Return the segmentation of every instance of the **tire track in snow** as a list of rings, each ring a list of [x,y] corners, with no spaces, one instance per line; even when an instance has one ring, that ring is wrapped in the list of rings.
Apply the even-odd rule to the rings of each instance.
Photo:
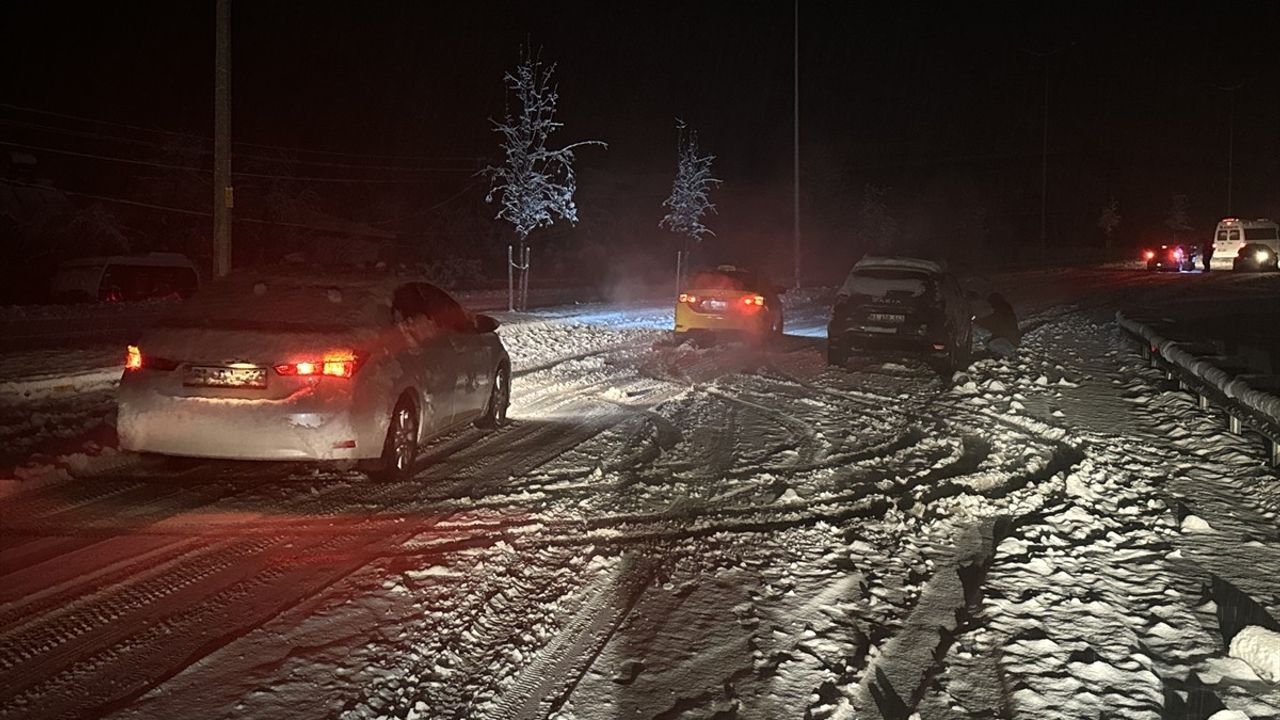
[[[126,583],[121,586],[103,588],[100,594],[119,599],[104,606],[95,607],[90,603],[82,605],[81,615],[75,615],[76,620],[69,619],[66,614],[37,614],[18,627],[9,628],[6,639],[8,643],[5,647],[13,655],[25,658],[29,653],[29,648],[38,647],[37,653],[46,651],[48,647],[48,637],[53,637],[53,643],[60,645],[73,639],[101,632],[103,618],[120,617],[122,606],[125,613],[136,605],[137,598],[150,599],[167,595],[163,583],[157,589]],[[368,492],[368,488],[362,487],[357,491],[348,486],[340,486],[335,489],[327,488],[326,496],[320,498],[304,497],[300,508],[295,501],[290,511],[311,515],[327,509],[335,514],[342,509],[342,504],[334,502],[343,498],[337,496],[358,494],[363,502],[377,501],[379,494],[402,504],[407,499],[413,500],[415,506],[419,504],[416,495],[406,498],[400,493],[412,484],[429,478],[420,474],[413,482],[396,485],[373,486],[373,493]],[[524,449],[522,453],[525,465],[530,469],[561,452],[564,446],[569,446],[595,434],[602,428],[596,423],[589,421],[579,424],[586,431],[578,435],[572,433],[560,438],[559,443],[538,442],[540,436],[545,436],[548,432],[546,428],[539,430],[537,425],[528,425],[533,429],[527,432],[529,444],[538,447]],[[69,674],[76,675],[78,665],[72,665],[65,670],[49,676],[46,681],[39,681],[37,675],[28,673],[27,680],[12,679],[5,684],[12,690],[30,687],[35,688],[23,694],[18,705],[30,705],[40,694],[39,687],[60,687],[71,681]],[[458,457],[425,474],[429,476],[435,473],[460,475],[466,478],[476,470],[494,462],[492,454],[485,453],[483,448],[470,447],[469,457]],[[69,636],[47,635],[42,641],[39,634],[32,635],[42,622],[62,624],[72,623],[78,630]],[[590,384],[578,392],[571,392],[546,401],[543,405],[553,408],[572,405],[576,398],[592,390],[607,378]],[[108,640],[89,647],[99,647],[91,657],[120,652],[119,647],[121,642],[128,643],[128,639],[112,641]],[[48,672],[52,667],[48,664],[75,658],[61,655],[47,659],[44,665],[30,664],[27,669]],[[247,523],[233,523],[220,529],[224,531],[244,530]],[[358,562],[352,565],[352,569],[368,562],[370,558],[383,554],[380,548],[379,553],[360,558]],[[232,626],[238,635],[258,625],[245,626],[241,623]],[[276,585],[268,575],[260,577],[261,585]],[[526,470],[510,466],[504,469],[517,474]],[[477,478],[471,477],[464,481],[474,489]],[[85,648],[77,647],[74,655],[84,657]],[[494,436],[509,435],[513,430],[493,434]],[[231,498],[243,500],[247,492]],[[191,562],[191,558],[180,558],[178,562]],[[292,531],[289,536],[296,541],[297,533]],[[279,542],[279,538],[268,538],[267,542]],[[184,571],[189,574],[193,568],[187,567]],[[128,578],[136,583],[137,575]],[[503,438],[495,438],[492,442],[501,442]],[[216,587],[208,590],[216,592]],[[410,510],[415,508],[401,507]]]

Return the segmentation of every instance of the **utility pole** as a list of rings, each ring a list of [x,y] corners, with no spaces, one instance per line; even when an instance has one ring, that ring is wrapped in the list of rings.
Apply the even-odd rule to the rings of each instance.
[[[1232,216],[1233,171],[1234,131],[1234,103],[1235,91],[1229,92],[1229,136],[1228,159],[1227,196],[1227,215]]]
[[[1044,71],[1043,116],[1042,142],[1041,212],[1040,235],[1040,251],[1042,264],[1047,261],[1047,150],[1049,103],[1049,84],[1048,61],[1046,56]]]
[[[794,0],[793,37],[793,181],[794,188],[793,207],[793,286],[798,289],[801,283],[800,214],[800,183],[799,106],[799,60],[798,51],[799,47],[798,24],[798,0]]]
[[[1236,91],[1242,88],[1247,83],[1243,81],[1230,85],[1221,85],[1213,84],[1214,88],[1228,93],[1228,103],[1229,107],[1228,120],[1228,164],[1226,202],[1226,216],[1233,216],[1233,171],[1234,149],[1234,101]]]
[[[1049,109],[1049,59],[1054,56],[1075,45],[1075,40],[1054,49],[1043,51],[1039,51],[1024,49],[1026,53],[1041,58],[1043,62],[1042,159],[1041,176],[1040,250],[1041,264],[1047,266],[1047,152]]]
[[[1233,169],[1234,147],[1234,103],[1236,91],[1243,87],[1244,82],[1230,86],[1218,88],[1228,93],[1229,101],[1228,153],[1227,197],[1226,208],[1226,216],[1233,216]]]
[[[231,182],[231,117],[230,94],[231,73],[230,62],[230,0],[217,0],[216,7],[215,97],[214,138],[213,278],[224,277],[230,271],[231,255],[233,190]]]

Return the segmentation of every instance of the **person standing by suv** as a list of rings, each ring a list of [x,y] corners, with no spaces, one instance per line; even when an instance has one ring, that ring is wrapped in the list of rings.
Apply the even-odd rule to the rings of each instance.
[[[986,347],[994,353],[1007,359],[1013,356],[1020,341],[1021,335],[1016,314],[1011,304],[999,293],[993,292],[987,296],[986,302],[992,311],[976,319],[976,324],[988,332],[989,336],[985,341]]]

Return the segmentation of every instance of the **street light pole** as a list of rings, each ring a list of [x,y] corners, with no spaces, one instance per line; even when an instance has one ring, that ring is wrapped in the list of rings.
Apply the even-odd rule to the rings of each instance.
[[[1229,136],[1228,159],[1227,198],[1227,215],[1232,217],[1233,169],[1234,135],[1234,100],[1235,94],[1234,89],[1229,93]]]
[[[1049,103],[1049,84],[1048,61],[1046,56],[1044,71],[1043,116],[1042,139],[1042,166],[1041,191],[1040,251],[1042,265],[1047,261],[1047,150]]]
[[[1024,52],[1043,59],[1043,71],[1042,154],[1041,181],[1040,254],[1042,265],[1047,265],[1047,152],[1049,109],[1049,59],[1054,56],[1075,45],[1075,40],[1051,50],[1039,51],[1024,49]]]
[[[1212,85],[1217,89],[1228,93],[1228,104],[1229,108],[1228,119],[1228,163],[1226,209],[1226,216],[1233,216],[1233,178],[1234,156],[1234,106],[1235,92],[1247,84],[1242,81],[1229,86]]]
[[[793,9],[793,174],[793,286],[798,289],[801,283],[800,215],[800,197],[799,92],[799,62],[798,50],[799,46],[798,25],[798,0],[794,0]]]
[[[230,46],[230,0],[216,0],[215,96],[214,141],[213,274],[215,278],[223,277],[229,272],[231,263],[231,247],[233,192],[231,181]]]

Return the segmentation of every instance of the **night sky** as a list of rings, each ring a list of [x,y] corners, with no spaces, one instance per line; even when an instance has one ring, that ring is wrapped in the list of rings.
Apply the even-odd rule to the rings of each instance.
[[[1019,235],[1038,223],[1042,109],[1046,64],[1049,82],[1050,211],[1055,239],[1090,230],[1107,195],[1119,198],[1129,235],[1162,221],[1171,192],[1187,193],[1197,225],[1211,224],[1226,211],[1227,86],[1235,90],[1235,212],[1245,216],[1280,214],[1280,4],[1048,3],[800,3],[802,152],[812,242],[838,245],[847,234],[839,225],[868,182],[883,187],[905,225],[943,175],[980,187]],[[725,183],[717,226],[721,237],[790,231],[792,4],[785,2],[613,3],[267,3],[233,3],[233,133],[237,141],[374,155],[413,156],[422,167],[470,157],[498,158],[487,119],[503,112],[502,72],[517,62],[521,44],[530,43],[558,66],[563,140],[607,140],[610,149],[582,151],[584,209],[590,207],[590,177],[635,178],[648,204],[662,200],[674,162],[674,117],[696,126]],[[213,2],[66,3],[7,2],[0,14],[6,80],[0,103],[207,136],[212,126]],[[83,142],[34,130],[29,125],[86,126],[0,107],[0,140],[85,149]],[[102,163],[58,163],[56,182],[70,189],[91,184]],[[470,177],[454,174],[422,190],[422,203],[446,197]],[[330,203],[349,217],[365,220],[373,213],[348,195]],[[138,149],[103,143],[96,151],[137,158]]]

